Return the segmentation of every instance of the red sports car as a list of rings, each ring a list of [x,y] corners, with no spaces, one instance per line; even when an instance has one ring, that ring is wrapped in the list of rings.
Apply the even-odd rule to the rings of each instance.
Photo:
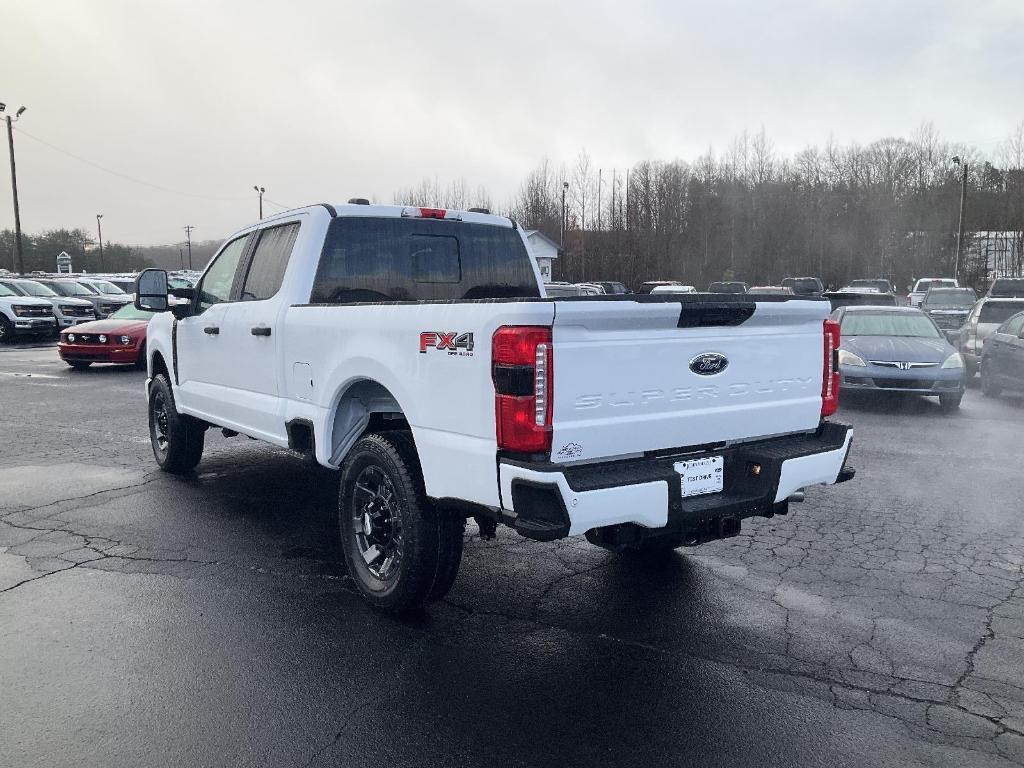
[[[58,348],[59,355],[70,366],[78,370],[88,368],[93,362],[133,365],[140,369],[146,367],[145,346],[148,323],[154,313],[137,309],[129,303],[105,319],[80,324],[67,329],[61,333]]]

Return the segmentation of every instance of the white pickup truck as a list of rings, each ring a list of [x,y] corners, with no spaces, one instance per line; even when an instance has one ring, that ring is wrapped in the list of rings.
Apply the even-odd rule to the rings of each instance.
[[[736,535],[743,517],[781,515],[806,486],[847,481],[851,428],[825,419],[836,410],[838,326],[826,320],[831,307],[825,299],[697,294],[547,298],[521,229],[512,220],[482,212],[350,203],[312,206],[275,215],[233,235],[217,253],[194,289],[168,289],[166,272],[147,269],[136,282],[136,305],[159,313],[148,326],[148,422],[156,461],[167,472],[188,472],[200,462],[206,428],[216,427],[291,448],[341,472],[338,508],[342,548],[355,583],[372,604],[393,610],[419,606],[441,598],[453,584],[461,560],[465,521],[472,516],[486,537],[502,524],[541,542],[579,534],[612,551],[652,552]]]

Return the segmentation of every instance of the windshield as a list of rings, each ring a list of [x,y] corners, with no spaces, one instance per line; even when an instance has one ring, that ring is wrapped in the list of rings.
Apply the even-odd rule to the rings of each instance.
[[[973,290],[969,289],[942,288],[931,290],[924,299],[924,304],[931,308],[970,309],[977,300]]]
[[[190,288],[194,287],[194,282],[181,278],[170,277],[168,280],[168,284],[170,288],[180,289],[181,288]]]
[[[117,286],[107,281],[92,281],[91,286],[96,288],[100,293],[107,294],[124,294],[125,292]]]
[[[1024,302],[1006,302],[988,301],[983,304],[980,312],[978,322],[988,324],[1001,324],[1018,312],[1024,309]]]
[[[17,284],[19,288],[29,295],[41,297],[52,297],[58,295],[52,289],[42,284],[32,281],[25,281]]]
[[[82,288],[86,295],[99,295],[99,290],[87,283],[75,283],[73,284],[81,288]]]
[[[792,288],[795,293],[800,294],[814,293],[822,290],[821,282],[816,278],[788,278],[783,281],[783,285]]]
[[[998,278],[991,287],[990,294],[994,296],[998,295],[1009,296],[1024,296],[1024,278]]]
[[[862,306],[898,306],[894,296],[890,294],[883,294],[870,292],[860,293],[846,293],[839,292],[831,294],[826,294],[833,310],[845,306],[857,305]]]
[[[940,334],[932,321],[924,315],[907,312],[878,313],[868,312],[853,312],[846,314],[841,323],[841,335],[846,336],[880,336],[930,338],[940,338]]]
[[[110,315],[108,319],[131,319],[148,320],[152,318],[155,313],[138,309],[132,304],[127,304]]]
[[[58,282],[49,284],[51,288],[61,295],[66,296],[91,296],[95,293],[90,291],[78,283],[68,282]]]
[[[19,295],[16,293],[5,285],[0,282],[0,296],[14,296]]]

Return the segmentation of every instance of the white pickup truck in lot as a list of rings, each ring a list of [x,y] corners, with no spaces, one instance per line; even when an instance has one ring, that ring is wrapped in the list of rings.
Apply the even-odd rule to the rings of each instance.
[[[393,610],[419,606],[441,598],[452,585],[461,562],[465,521],[472,516],[486,536],[500,523],[541,542],[584,533],[592,543],[617,552],[652,552],[735,535],[743,518],[787,513],[789,500],[807,486],[847,481],[851,428],[825,419],[836,410],[838,326],[826,320],[831,306],[823,299],[699,294],[547,298],[521,230],[511,220],[484,212],[349,203],[316,205],[275,215],[233,235],[216,254],[195,288],[168,291],[166,272],[148,269],[137,279],[136,305],[157,312],[147,332],[149,428],[156,460],[167,472],[188,472],[200,462],[206,428],[217,427],[301,452],[340,472],[338,511],[342,548],[355,583],[372,604]]]

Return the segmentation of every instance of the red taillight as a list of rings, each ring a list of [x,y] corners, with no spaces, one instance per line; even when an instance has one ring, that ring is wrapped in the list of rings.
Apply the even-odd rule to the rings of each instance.
[[[551,451],[552,328],[540,326],[503,326],[496,331],[492,340],[492,375],[495,391],[496,438],[499,449],[531,453]]]
[[[821,416],[825,417],[833,414],[838,410],[840,379],[836,360],[840,343],[840,327],[837,322],[825,319],[823,329],[823,368]]]

